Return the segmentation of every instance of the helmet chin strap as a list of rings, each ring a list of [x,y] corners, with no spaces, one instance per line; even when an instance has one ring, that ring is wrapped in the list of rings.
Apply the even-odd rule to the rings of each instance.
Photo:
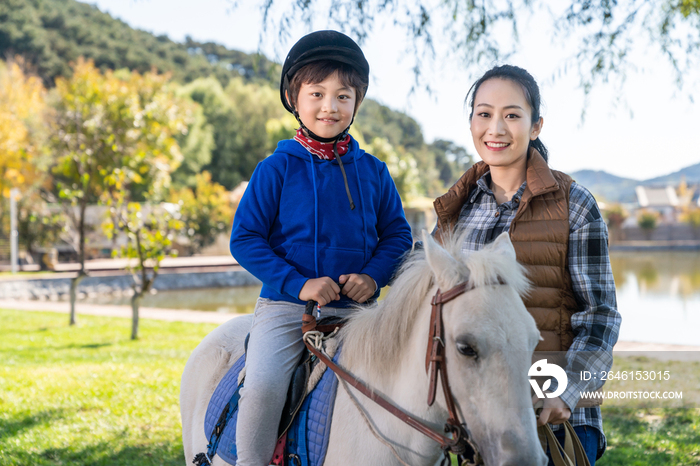
[[[354,115],[348,127],[343,131],[334,137],[328,138],[320,137],[307,128],[302,121],[296,109],[292,112],[303,130],[313,139],[323,143],[328,143],[333,142],[333,151],[335,158],[339,165],[343,178],[346,192],[350,205],[351,210],[356,209],[351,195],[344,166],[337,150],[337,145],[339,140],[343,139],[348,135],[350,127],[354,121]]]

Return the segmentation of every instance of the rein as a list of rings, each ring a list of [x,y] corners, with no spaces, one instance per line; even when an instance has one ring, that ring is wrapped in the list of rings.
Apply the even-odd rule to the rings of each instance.
[[[429,406],[433,404],[437,385],[437,378],[439,373],[448,410],[449,416],[444,428],[445,433],[450,433],[451,437],[446,436],[434,430],[416,418],[402,411],[363,382],[337,365],[321,351],[303,339],[309,351],[313,354],[342,379],[397,418],[439,444],[445,456],[449,460],[448,453],[457,454],[460,464],[479,464],[481,459],[467,432],[466,425],[459,422],[445,367],[442,310],[444,304],[472,289],[466,281],[443,293],[438,289],[431,302],[432,306],[428,347],[426,354],[426,373],[431,366],[428,402]],[[308,301],[302,320],[302,333],[316,330],[316,319],[313,315],[313,311],[317,304],[315,301]]]

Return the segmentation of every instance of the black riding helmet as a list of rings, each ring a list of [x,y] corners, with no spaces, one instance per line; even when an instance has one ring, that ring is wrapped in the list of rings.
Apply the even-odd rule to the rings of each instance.
[[[283,65],[280,84],[280,97],[285,108],[294,115],[301,126],[308,134],[312,138],[320,142],[328,143],[333,142],[333,150],[335,157],[339,164],[344,179],[346,191],[350,204],[351,209],[354,209],[354,203],[352,199],[342,161],[337,151],[337,143],[347,135],[354,120],[354,115],[348,127],[334,138],[323,138],[310,131],[301,120],[298,113],[288,101],[286,96],[289,92],[291,79],[297,71],[307,64],[318,61],[334,61],[349,65],[363,77],[363,81],[369,82],[369,65],[360,47],[349,37],[339,32],[330,30],[312,32],[301,38],[290,50]]]
[[[288,101],[285,94],[289,92],[290,83],[293,76],[297,71],[307,64],[318,61],[334,61],[350,65],[363,77],[365,82],[369,82],[369,65],[360,47],[349,37],[339,32],[331,30],[325,30],[311,33],[301,38],[290,50],[285,60],[282,71],[280,86],[280,97],[285,108],[296,117],[299,122],[312,138],[322,142],[332,142],[342,138],[347,134],[349,127],[337,136],[333,138],[322,138],[309,131],[301,121],[296,111]]]

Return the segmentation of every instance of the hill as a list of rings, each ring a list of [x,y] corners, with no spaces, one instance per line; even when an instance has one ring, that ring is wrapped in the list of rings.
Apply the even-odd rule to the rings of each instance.
[[[0,0],[0,57],[22,56],[48,87],[54,86],[55,77],[71,75],[71,64],[81,56],[92,60],[100,70],[125,68],[145,72],[155,68],[158,72],[171,72],[174,80],[192,89],[191,98],[202,104],[205,122],[203,128],[210,127],[214,143],[210,154],[191,153],[194,158],[183,164],[183,171],[210,170],[214,180],[231,189],[241,181],[249,178],[256,164],[273,150],[266,139],[266,120],[279,117],[280,107],[276,96],[281,66],[261,55],[248,54],[211,42],[199,42],[189,37],[182,43],[136,29],[91,5],[73,0]],[[411,117],[367,99],[358,114],[355,127],[368,143],[377,137],[386,139],[402,158],[415,160],[421,189],[424,194],[437,195],[454,182],[472,162],[465,149],[449,141],[425,142],[419,124]]]
[[[644,184],[679,184],[684,179],[689,184],[700,184],[700,163],[698,163],[684,168],[676,172],[644,181]]]
[[[603,171],[585,170],[570,173],[575,181],[585,187],[599,200],[604,200],[610,202],[624,202],[636,202],[635,187],[641,183],[639,180],[619,177]]]
[[[636,202],[635,188],[640,185],[649,186],[666,186],[664,185],[676,186],[680,184],[684,179],[687,184],[700,184],[700,163],[683,168],[673,173],[645,180],[638,180],[620,177],[608,173],[604,171],[582,170],[571,173],[571,176],[579,183],[587,188],[600,200],[604,200],[610,202]]]
[[[225,87],[232,77],[242,76],[249,80],[278,81],[279,65],[259,55],[251,55],[228,49],[218,44],[197,42],[189,38],[185,43],[174,42],[164,35],[156,36],[150,33],[132,28],[127,24],[100,11],[97,7],[73,0],[0,0],[0,57],[23,56],[43,79],[47,86],[52,86],[55,76],[67,76],[70,72],[70,63],[82,56],[93,60],[101,70],[125,68],[145,72],[154,67],[160,72],[171,72],[176,81],[189,82],[199,77],[214,75]]]

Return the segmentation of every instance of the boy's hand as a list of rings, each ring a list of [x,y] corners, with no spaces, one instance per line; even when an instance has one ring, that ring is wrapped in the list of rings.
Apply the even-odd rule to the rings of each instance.
[[[373,295],[376,290],[376,285],[373,279],[369,275],[363,274],[349,274],[339,276],[339,283],[343,285],[342,294],[359,303],[363,303],[369,299]]]
[[[299,294],[299,299],[303,301],[315,300],[320,308],[332,301],[340,299],[340,287],[329,277],[322,277],[314,279],[310,279],[306,281]]]

